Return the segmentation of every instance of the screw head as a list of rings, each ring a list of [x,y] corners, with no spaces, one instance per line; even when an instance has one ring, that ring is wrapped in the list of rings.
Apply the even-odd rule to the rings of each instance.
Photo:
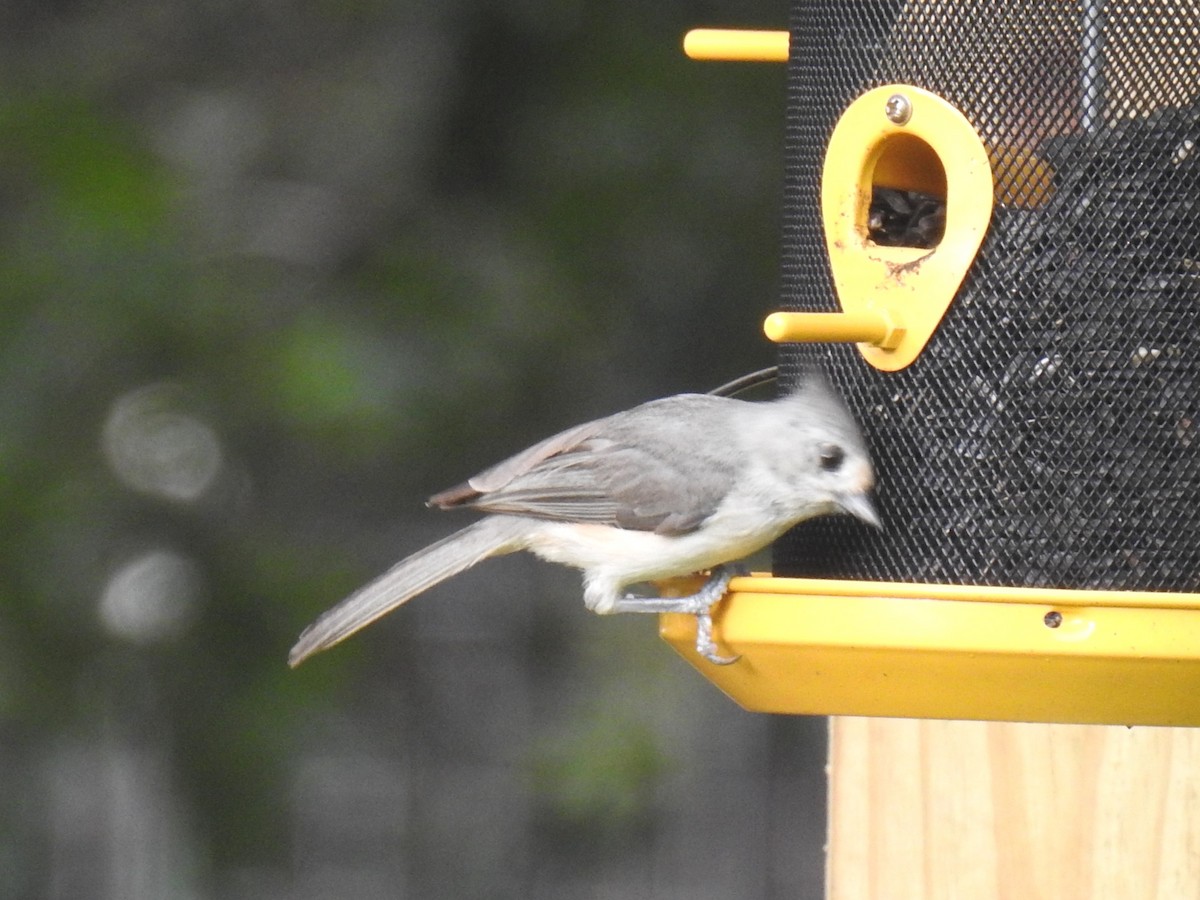
[[[912,112],[911,102],[905,95],[897,93],[890,96],[886,102],[885,113],[888,119],[898,125],[903,125],[911,118]]]

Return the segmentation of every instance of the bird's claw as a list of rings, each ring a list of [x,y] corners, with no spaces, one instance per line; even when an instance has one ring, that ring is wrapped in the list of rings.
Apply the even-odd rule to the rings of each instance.
[[[696,614],[697,624],[696,652],[713,664],[725,666],[734,663],[741,659],[740,655],[728,656],[722,656],[717,651],[717,646],[712,636],[712,622],[711,611],[705,611]]]
[[[712,611],[721,600],[726,592],[730,581],[736,575],[741,574],[741,570],[736,566],[723,565],[714,569],[710,578],[693,597],[699,603],[703,603],[703,608],[696,611],[697,628],[696,649],[697,653],[712,663],[718,665],[729,665],[741,659],[740,655],[724,656],[717,652],[717,646],[712,634]]]

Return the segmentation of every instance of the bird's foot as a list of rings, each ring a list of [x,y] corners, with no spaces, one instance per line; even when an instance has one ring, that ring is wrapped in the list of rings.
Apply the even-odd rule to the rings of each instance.
[[[641,597],[634,595],[626,595],[618,600],[614,612],[666,613],[670,612],[694,615],[697,620],[697,632],[696,647],[697,653],[716,665],[726,665],[736,662],[741,656],[726,657],[719,654],[712,633],[712,611],[723,597],[732,578],[743,573],[737,566],[722,565],[713,569],[708,580],[693,594],[680,597]]]

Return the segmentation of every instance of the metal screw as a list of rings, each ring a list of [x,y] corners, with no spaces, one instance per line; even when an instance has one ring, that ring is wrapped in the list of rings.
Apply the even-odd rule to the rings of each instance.
[[[1044,616],[1044,624],[1050,628],[1057,628],[1062,624],[1063,618],[1060,612],[1056,611],[1049,611]]]
[[[897,93],[890,96],[886,102],[885,113],[888,119],[899,126],[908,122],[912,114],[912,106],[910,101],[905,95]]]

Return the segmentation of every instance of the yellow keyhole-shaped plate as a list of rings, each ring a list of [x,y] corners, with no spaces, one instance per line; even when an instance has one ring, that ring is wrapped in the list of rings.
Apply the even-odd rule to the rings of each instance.
[[[839,119],[828,144],[822,178],[822,216],[833,277],[840,304],[848,319],[864,318],[891,322],[900,330],[887,342],[862,341],[857,345],[868,362],[881,370],[896,371],[913,362],[932,336],[960,286],[987,231],[993,205],[993,180],[987,152],[973,127],[957,109],[937,95],[909,85],[893,84],[870,90],[855,100]],[[874,186],[920,191],[945,198],[945,232],[934,249],[877,245],[868,237],[868,215]]]

